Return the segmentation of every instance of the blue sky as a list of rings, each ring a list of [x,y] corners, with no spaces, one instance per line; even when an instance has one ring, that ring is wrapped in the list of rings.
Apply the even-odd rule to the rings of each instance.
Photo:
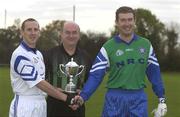
[[[6,26],[12,25],[15,19],[20,18],[22,22],[25,18],[31,17],[36,18],[39,22],[41,26],[42,27],[43,27],[54,20],[73,20],[73,5],[77,6],[76,7],[75,14],[75,20],[80,26],[81,30],[85,32],[88,30],[99,32],[109,32],[109,30],[113,28],[115,17],[115,13],[116,9],[120,7],[125,5],[134,8],[144,8],[149,10],[154,14],[156,15],[158,19],[164,23],[169,24],[167,23],[175,22],[180,24],[180,0],[28,0],[30,1],[22,0],[3,0],[0,5],[0,27],[2,28]],[[7,14],[6,20],[6,24],[5,26],[5,21],[4,14],[6,8]]]

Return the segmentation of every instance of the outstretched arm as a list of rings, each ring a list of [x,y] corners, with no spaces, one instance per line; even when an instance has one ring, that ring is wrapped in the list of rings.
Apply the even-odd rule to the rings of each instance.
[[[91,68],[88,79],[85,84],[80,94],[80,95],[83,99],[85,101],[89,99],[89,98],[95,91],[98,87],[102,81],[107,69],[109,66],[109,62],[107,54],[105,49],[102,47],[95,60]]]
[[[46,81],[44,80],[43,80],[39,82],[36,86],[40,89],[45,92],[49,95],[57,99],[64,101],[66,101],[67,95],[61,92]]]

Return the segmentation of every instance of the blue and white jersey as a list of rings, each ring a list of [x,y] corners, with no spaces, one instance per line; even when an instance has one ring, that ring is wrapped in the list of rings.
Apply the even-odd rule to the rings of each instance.
[[[10,67],[10,72],[11,82],[12,88],[14,93],[18,95],[44,95],[45,93],[35,86],[41,81],[45,79],[45,67],[42,54],[41,53],[41,52],[35,49],[33,49],[29,47],[22,41],[22,42],[16,49],[13,53],[11,58]]]

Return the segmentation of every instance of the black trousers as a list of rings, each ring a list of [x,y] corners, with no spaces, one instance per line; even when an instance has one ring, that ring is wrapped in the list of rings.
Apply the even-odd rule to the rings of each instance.
[[[84,104],[79,108],[76,110],[75,111],[70,108],[65,102],[58,100],[52,97],[48,96],[47,101],[47,117],[85,117],[85,106]]]

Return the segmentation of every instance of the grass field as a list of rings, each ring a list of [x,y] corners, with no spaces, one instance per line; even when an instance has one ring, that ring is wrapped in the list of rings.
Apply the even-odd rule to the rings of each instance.
[[[178,93],[180,88],[180,73],[163,73],[162,76],[163,76],[163,80],[165,84],[167,101],[168,111],[167,116],[165,117],[180,117],[180,93]],[[13,96],[10,84],[9,72],[9,68],[5,67],[4,68],[0,68],[0,117],[8,117],[8,112],[10,103]],[[104,96],[106,89],[104,88],[107,78],[105,78],[103,82],[98,89],[86,104],[86,117],[100,117],[102,109],[103,104]],[[145,90],[147,93],[148,97],[149,113],[149,117],[153,117],[151,113],[151,112],[157,105],[157,99],[153,93],[151,89],[151,86],[149,82],[147,82],[147,87]]]

